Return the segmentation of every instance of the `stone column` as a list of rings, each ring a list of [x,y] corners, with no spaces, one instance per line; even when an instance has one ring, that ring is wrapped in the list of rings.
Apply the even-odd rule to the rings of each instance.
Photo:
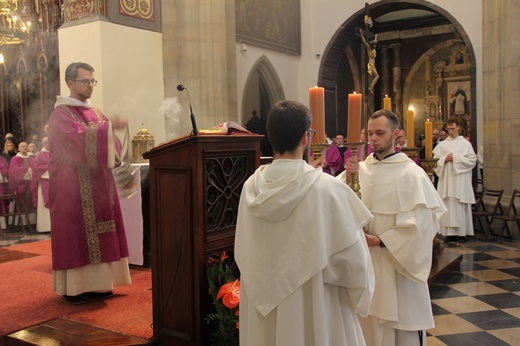
[[[93,106],[100,109],[108,116],[119,114],[129,118],[129,130],[132,137],[144,126],[155,137],[157,145],[165,140],[164,113],[160,110],[164,100],[162,63],[163,59],[162,36],[160,32],[141,29],[139,24],[148,25],[151,21],[137,17],[142,14],[137,10],[133,18],[135,25],[123,25],[115,24],[116,20],[128,20],[129,15],[124,16],[119,13],[118,1],[105,2],[90,0],[66,0],[64,10],[66,23],[58,29],[61,95],[69,95],[69,90],[63,78],[65,69],[70,63],[79,61],[89,63],[95,69],[94,76],[98,81],[91,100]],[[160,19],[160,11],[154,7],[155,12],[151,17]],[[117,9],[115,18],[108,15],[113,8]],[[128,7],[137,7],[137,3],[128,2]],[[123,142],[124,133],[118,133]],[[131,144],[129,138],[126,144]]]
[[[483,131],[484,166],[484,184],[487,188],[496,189],[504,189],[505,196],[510,196],[513,189],[520,189],[520,100],[518,96],[520,92],[520,32],[513,23],[520,21],[520,0],[503,1],[483,0],[483,64],[482,68],[483,72]]]
[[[392,85],[392,108],[397,116],[402,126],[403,122],[403,106],[402,104],[403,100],[402,93],[401,70],[401,44],[396,44],[391,46],[393,58],[392,59],[392,74],[393,78]]]
[[[235,13],[234,0],[200,0],[198,1],[162,1],[162,21],[163,37],[165,98],[177,96],[184,109],[185,117],[180,117],[178,123],[183,133],[188,133],[191,129],[187,96],[185,92],[179,93],[175,87],[180,83],[187,87],[199,128],[208,128],[228,120],[238,121],[237,106],[235,23]]]
[[[391,60],[389,56],[389,46],[380,46],[381,56],[381,86],[380,101],[387,95],[390,97],[392,97],[390,84],[392,80],[391,75]],[[383,108],[382,105],[381,103],[381,108]]]

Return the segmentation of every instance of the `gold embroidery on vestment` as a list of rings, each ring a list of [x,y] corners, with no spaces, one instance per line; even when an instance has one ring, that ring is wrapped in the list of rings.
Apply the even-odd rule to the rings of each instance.
[[[85,139],[85,152],[86,156],[87,166],[91,168],[97,168],[97,126],[93,125],[95,128],[90,127],[87,129]]]
[[[97,223],[96,219],[90,173],[90,168],[97,168],[97,123],[87,123],[81,122],[77,115],[71,111],[69,107],[63,106],[75,121],[82,123],[86,127],[85,142],[85,151],[87,166],[77,166],[76,168],[78,173],[80,194],[89,256],[90,264],[102,263],[100,246],[98,237],[99,233],[116,232],[115,220],[104,221]],[[99,122],[103,121],[102,115],[98,110],[93,108]],[[113,186],[109,191],[111,203],[113,200]],[[110,185],[114,185],[110,179]]]
[[[83,214],[88,248],[90,261],[90,264],[101,263],[101,257],[99,241],[96,226],[96,222],[92,192],[89,169],[86,167],[78,167],[78,173]]]

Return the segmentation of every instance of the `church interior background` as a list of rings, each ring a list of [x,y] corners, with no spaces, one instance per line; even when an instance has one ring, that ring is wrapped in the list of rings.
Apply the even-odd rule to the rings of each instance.
[[[518,98],[512,94],[518,90],[516,53],[517,35],[510,24],[519,6],[517,2],[468,1],[456,8],[447,1],[380,1],[369,4],[362,1],[353,1],[346,5],[339,1],[326,2],[331,24],[326,25],[314,9],[326,3],[318,0],[311,5],[292,0],[276,1],[233,1],[201,2],[201,6],[180,2],[141,0],[133,4],[87,0],[26,0],[0,2],[14,5],[22,21],[33,25],[15,42],[2,41],[0,48],[3,58],[0,70],[1,127],[3,134],[10,132],[21,141],[36,132],[40,137],[57,95],[66,91],[60,78],[60,68],[73,60],[93,60],[98,63],[96,71],[104,86],[98,86],[93,99],[105,112],[128,111],[133,134],[146,124],[160,143],[190,132],[186,95],[178,92],[175,87],[179,83],[188,85],[199,126],[208,128],[229,119],[246,126],[256,112],[262,124],[270,107],[278,100],[289,98],[308,103],[307,89],[315,85],[325,88],[325,131],[330,136],[346,132],[348,120],[346,94],[357,90],[365,95],[364,119],[374,110],[382,107],[383,96],[392,97],[392,108],[404,124],[403,114],[409,109],[415,110],[415,145],[424,131],[424,120],[431,120],[439,130],[449,115],[457,115],[463,122],[463,134],[472,141],[475,151],[482,147],[484,154],[484,176],[490,188],[502,188],[507,192],[519,185],[518,115],[515,109]],[[357,30],[364,25],[365,10],[372,21],[369,31],[378,35],[376,66],[380,76],[373,95],[367,92],[368,78],[364,72],[367,58]],[[142,48],[129,57],[107,49],[112,42],[91,43],[87,49],[82,48],[95,35],[102,38],[114,32],[114,41],[127,42],[130,34]],[[278,25],[277,12],[289,10],[293,13],[283,25]],[[2,29],[4,37],[12,36],[12,24],[3,16]],[[133,77],[121,77],[126,88],[110,77],[119,72]],[[263,155],[271,155],[271,150],[266,140],[262,145]],[[456,96],[464,98],[462,108],[454,108]],[[151,88],[153,96],[143,95],[143,90]],[[139,59],[151,61],[148,65],[139,64]],[[145,56],[150,49],[154,57]]]
[[[68,91],[62,77],[65,67],[73,61],[83,61],[93,64],[98,82],[91,102],[108,115],[123,114],[130,118],[130,134],[138,133],[144,126],[153,134],[156,146],[191,132],[190,106],[195,114],[200,129],[206,129],[227,121],[233,121],[265,135],[265,119],[270,108],[279,100],[293,99],[309,105],[309,88],[319,86],[325,89],[325,131],[329,137],[347,133],[349,121],[347,95],[354,91],[363,94],[363,122],[375,110],[383,108],[383,97],[391,97],[391,107],[405,127],[407,110],[414,110],[415,145],[419,145],[425,122],[429,120],[440,130],[449,116],[455,115],[463,121],[462,134],[470,140],[476,152],[483,151],[484,187],[504,190],[503,204],[507,206],[513,189],[520,189],[520,77],[520,33],[514,25],[520,18],[520,0],[435,0],[385,0],[369,2],[362,0],[208,0],[186,1],[152,0],[120,1],[90,0],[0,0],[0,123],[2,141],[6,133],[13,133],[17,141],[28,139],[35,133],[41,137],[57,95],[66,95]],[[375,66],[380,76],[371,95],[368,89],[371,81],[366,72],[368,57],[359,35],[360,28],[377,38]],[[273,154],[268,141],[264,139],[260,146],[263,157]],[[15,28],[14,13],[28,26]],[[519,231],[512,223],[512,236],[518,241]],[[184,85],[190,94],[177,90],[179,84]]]

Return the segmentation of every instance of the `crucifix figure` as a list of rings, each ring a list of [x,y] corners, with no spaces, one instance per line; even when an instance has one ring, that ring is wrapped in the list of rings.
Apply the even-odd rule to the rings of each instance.
[[[375,35],[368,29],[373,26],[373,22],[368,12],[368,4],[365,4],[364,29],[359,28],[360,37],[363,43],[366,48],[368,58],[367,69],[368,74],[373,78],[368,89],[372,95],[373,94],[374,88],[379,78],[379,74],[378,73],[375,65],[375,61],[377,53],[376,48],[378,42],[377,39],[377,34]],[[370,40],[368,43],[367,39]],[[364,37],[367,36],[367,38]]]
[[[372,78],[371,84],[368,88],[371,94],[374,94],[373,89],[379,78],[379,75],[376,68],[375,64],[376,54],[377,56],[376,47],[378,42],[377,39],[377,33],[374,38],[374,39],[369,42],[366,41],[364,34],[362,29],[360,29],[360,34],[362,41],[366,48],[368,57],[367,70],[368,73]]]

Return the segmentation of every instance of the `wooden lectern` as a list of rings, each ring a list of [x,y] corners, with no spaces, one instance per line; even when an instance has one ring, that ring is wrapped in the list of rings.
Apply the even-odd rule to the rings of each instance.
[[[150,197],[151,253],[153,307],[153,323],[154,339],[165,345],[205,345],[207,337],[205,319],[211,299],[208,292],[206,273],[206,260],[209,256],[224,250],[233,250],[239,198],[244,183],[260,164],[260,143],[264,136],[257,135],[203,135],[194,137],[184,137],[154,148],[142,156],[150,161]]]

